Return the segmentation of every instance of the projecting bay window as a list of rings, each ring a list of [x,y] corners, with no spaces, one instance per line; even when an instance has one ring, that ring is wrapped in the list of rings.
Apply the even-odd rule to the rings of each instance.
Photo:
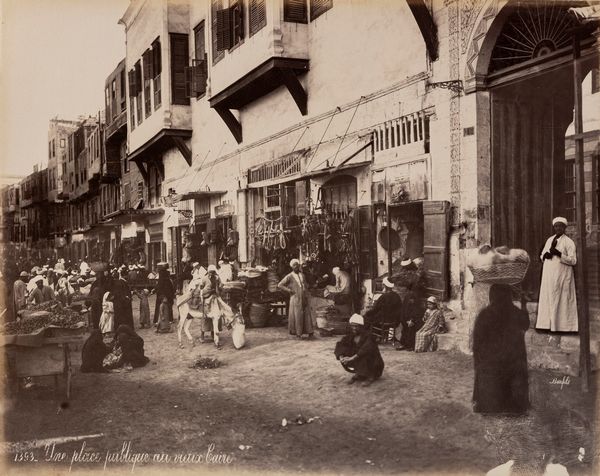
[[[156,39],[152,44],[153,77],[154,99],[154,110],[160,108],[162,99],[161,96],[161,79],[162,65],[161,46],[160,39]]]
[[[147,49],[142,56],[143,66],[144,108],[146,119],[150,116],[152,112],[152,107],[151,103],[152,99],[151,88],[151,82],[154,76],[153,70],[153,66],[152,49]]]
[[[189,60],[189,47],[187,34],[182,34],[170,33],[171,69],[171,73],[172,103],[178,105],[190,105],[189,96],[186,90],[186,70]]]

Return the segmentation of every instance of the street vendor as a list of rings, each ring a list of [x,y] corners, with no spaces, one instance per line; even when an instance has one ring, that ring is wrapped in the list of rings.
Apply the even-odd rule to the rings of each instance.
[[[381,377],[384,369],[384,362],[379,351],[379,349],[371,333],[365,327],[364,317],[358,314],[353,314],[349,320],[350,328],[350,332],[339,341],[336,345],[334,353],[337,360],[339,360],[345,370],[354,374],[347,383],[352,384],[358,381],[363,381],[363,386],[371,385],[375,380]]]
[[[333,297],[337,304],[346,304],[351,301],[351,279],[349,274],[338,267],[333,267],[332,272],[335,279],[335,285],[330,285],[326,286],[325,298],[329,296]]]
[[[34,280],[36,287],[30,294],[28,301],[34,304],[40,304],[44,302],[52,301],[55,299],[55,295],[52,289],[48,285],[44,284],[44,280],[41,276],[37,276]]]
[[[373,308],[366,312],[364,317],[368,324],[373,325],[389,324],[390,326],[395,328],[400,324],[402,317],[402,299],[394,290],[394,284],[387,277],[383,279],[384,293],[376,300]]]
[[[29,279],[29,275],[26,271],[22,271],[13,286],[13,291],[14,313],[15,319],[18,312],[26,307],[27,301],[27,284],[26,284]]]

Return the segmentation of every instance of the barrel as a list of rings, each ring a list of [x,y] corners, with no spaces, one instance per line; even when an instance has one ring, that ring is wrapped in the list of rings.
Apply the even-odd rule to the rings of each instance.
[[[253,327],[265,327],[269,316],[269,312],[270,308],[268,304],[256,303],[252,303],[250,311],[250,318]]]
[[[277,288],[279,281],[278,276],[276,272],[272,270],[269,270],[267,276],[267,285],[268,291],[272,293],[276,293],[278,290],[278,286]]]

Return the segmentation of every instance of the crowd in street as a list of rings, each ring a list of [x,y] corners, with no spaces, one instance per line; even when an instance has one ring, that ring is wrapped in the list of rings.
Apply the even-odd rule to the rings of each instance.
[[[171,333],[174,320],[174,306],[178,311],[177,335],[180,349],[184,333],[191,347],[197,342],[191,332],[191,325],[195,318],[200,321],[200,342],[205,342],[209,332],[216,348],[221,348],[220,334],[224,327],[243,329],[242,308],[237,305],[232,306],[222,298],[223,285],[234,280],[237,271],[226,259],[206,269],[197,262],[188,264],[178,286],[174,285],[167,263],[158,263],[157,272],[148,273],[141,265],[110,267],[103,265],[93,270],[84,258],[75,264],[59,259],[55,261],[21,270],[10,289],[4,284],[4,296],[9,296],[8,317],[15,319],[31,306],[53,301],[68,306],[79,300],[89,309],[89,324],[92,330],[83,352],[82,371],[100,371],[145,365],[144,341],[133,329],[154,327],[157,333]],[[336,345],[335,356],[345,370],[354,374],[348,383],[363,381],[368,386],[382,376],[384,365],[378,345],[381,341],[391,341],[396,349],[418,352],[429,352],[437,350],[437,335],[447,331],[444,314],[436,297],[420,298],[417,289],[410,289],[402,296],[397,292],[395,283],[387,277],[383,279],[383,291],[369,308],[361,314],[355,312],[351,279],[347,271],[334,267],[330,273],[336,283],[325,286],[324,296],[349,315],[349,332]],[[523,413],[529,407],[527,361],[524,334],[530,325],[527,312],[514,306],[511,287],[494,283],[489,292],[489,304],[477,317],[473,332],[475,379],[473,398],[474,410],[485,413]],[[565,234],[565,218],[557,217],[553,222],[555,235],[549,238],[540,257],[544,264],[540,297],[540,314],[537,327],[572,331],[576,326],[576,307],[572,268],[576,261],[574,244]],[[297,339],[314,338],[314,326],[309,303],[309,285],[300,261],[293,258],[289,264],[290,270],[276,286],[288,296],[288,333]],[[139,323],[134,324],[133,298],[139,299]],[[150,311],[149,294],[156,294],[154,313]],[[144,282],[148,286],[132,288],[132,282]]]

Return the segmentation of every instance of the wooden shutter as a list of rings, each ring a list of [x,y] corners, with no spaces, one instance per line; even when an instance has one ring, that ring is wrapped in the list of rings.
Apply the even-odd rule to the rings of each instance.
[[[244,14],[243,1],[239,0],[230,7],[231,22],[232,36],[232,47],[239,43],[244,37]]]
[[[134,98],[137,94],[137,88],[135,70],[133,69],[128,72],[129,90],[129,96]]]
[[[315,19],[319,16],[324,13],[328,10],[333,7],[333,0],[311,0],[311,21]]]
[[[434,295],[442,300],[446,300],[449,296],[449,248],[450,208],[449,202],[443,201],[423,201],[424,228],[424,266],[426,277],[426,289],[429,295]]]
[[[376,257],[376,253],[373,249],[374,240],[373,231],[372,206],[368,205],[358,207],[358,226],[356,228],[358,233],[359,255],[359,271],[361,279],[370,279],[375,277],[374,268],[374,264]]]
[[[228,50],[233,46],[232,37],[232,33],[231,10],[228,8],[216,11],[217,23],[217,51],[221,51]]]
[[[217,12],[221,10],[223,4],[222,0],[212,0],[211,7],[211,30],[212,48],[213,64],[220,60],[224,55],[218,48],[217,36],[218,30],[218,23]]]
[[[162,62],[161,45],[160,40],[156,40],[152,45],[152,50],[153,72],[153,78],[155,78],[161,74],[162,70]]]
[[[151,49],[147,49],[142,56],[143,60],[143,77],[144,81],[150,81],[154,76],[153,54]]]
[[[141,93],[142,89],[142,74],[140,61],[137,61],[134,68],[134,72],[136,88],[136,96]]]
[[[189,105],[189,97],[186,93],[186,69],[189,63],[189,55],[188,34],[170,34],[171,68],[171,82],[172,104]]]
[[[201,96],[206,93],[207,79],[207,63],[206,59],[202,60],[193,60],[193,65],[191,73],[191,92],[192,96],[197,98]]]
[[[266,26],[266,4],[265,0],[250,0],[249,9],[249,31],[250,37]]]
[[[205,43],[205,23],[203,19],[194,29],[194,44],[195,52],[194,57],[196,60],[200,60],[205,59],[206,48]]]
[[[284,0],[284,21],[288,22],[303,23],[308,23],[308,15],[307,0]]]

